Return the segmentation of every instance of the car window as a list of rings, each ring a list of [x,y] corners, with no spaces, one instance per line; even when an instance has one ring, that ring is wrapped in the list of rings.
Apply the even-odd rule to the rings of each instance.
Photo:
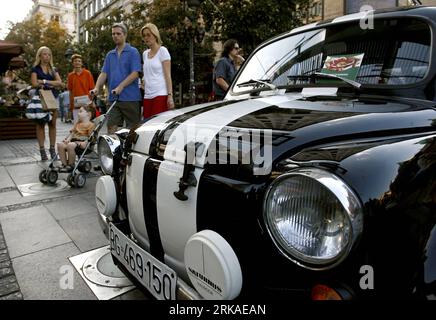
[[[255,79],[259,80],[266,79],[266,80],[277,79],[279,70],[286,65],[301,53],[308,50],[315,45],[323,42],[325,38],[325,29],[320,29],[289,37],[272,43],[262,48],[254,54],[245,66],[237,81],[237,84],[243,83]],[[248,89],[244,87],[240,88],[236,85],[233,89],[234,92],[246,91]]]
[[[251,87],[237,85],[252,80],[261,80],[279,86],[295,85],[299,86],[313,82],[313,78],[307,77],[317,72],[322,71],[326,58],[334,56],[363,56],[355,81],[365,85],[383,85],[392,86],[413,84],[422,80],[426,75],[429,68],[431,41],[431,33],[430,28],[426,22],[416,19],[379,19],[375,21],[373,29],[362,29],[358,22],[331,25],[322,29],[313,30],[283,38],[260,49],[248,60],[233,88],[233,92],[241,93],[260,86],[254,82]]]

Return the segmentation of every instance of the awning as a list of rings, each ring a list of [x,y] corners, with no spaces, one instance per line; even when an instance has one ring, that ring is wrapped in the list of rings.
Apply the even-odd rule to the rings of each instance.
[[[23,49],[21,45],[15,43],[2,40],[0,40],[0,73],[4,73],[8,68],[10,60],[15,57],[19,56],[22,52],[23,54]]]

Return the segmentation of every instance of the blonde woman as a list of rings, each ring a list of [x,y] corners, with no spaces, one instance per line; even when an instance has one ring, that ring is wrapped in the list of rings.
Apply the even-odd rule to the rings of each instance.
[[[158,28],[153,23],[147,23],[141,30],[141,35],[148,49],[144,51],[143,56],[144,91],[143,112],[144,119],[161,112],[174,108],[171,74],[171,58],[167,48],[163,46]]]
[[[38,49],[31,72],[31,83],[34,88],[40,89],[51,90],[56,98],[58,97],[58,92],[56,88],[62,88],[62,81],[53,64],[52,52],[47,46],[43,46]],[[48,122],[50,146],[49,150],[52,160],[56,155],[55,149],[56,135],[56,127],[57,111],[53,111],[52,120]],[[48,160],[44,145],[45,143],[45,123],[37,123],[36,128],[36,133],[40,151],[41,159],[43,161]]]

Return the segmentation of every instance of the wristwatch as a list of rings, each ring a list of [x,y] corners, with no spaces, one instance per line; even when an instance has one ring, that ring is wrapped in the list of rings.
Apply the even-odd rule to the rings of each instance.
[[[43,79],[43,84],[45,85],[47,83],[46,79]]]
[[[174,95],[172,93],[168,93],[169,97],[170,96]]]

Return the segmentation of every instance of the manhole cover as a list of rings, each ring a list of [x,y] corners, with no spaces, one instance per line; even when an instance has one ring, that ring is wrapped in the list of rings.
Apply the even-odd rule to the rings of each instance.
[[[133,285],[132,284],[129,279],[125,277],[125,276],[113,262],[110,253],[110,247],[105,250],[101,250],[88,257],[83,264],[82,268],[84,276],[90,281],[96,284],[109,287],[119,287],[117,288],[125,287]]]
[[[59,192],[67,190],[70,188],[66,181],[62,180],[58,180],[56,184],[55,185],[51,185],[39,183],[33,183],[20,185],[19,184],[18,189],[22,195],[23,196],[39,195],[44,194],[50,194],[54,192]]]
[[[125,278],[111,260],[109,246],[104,246],[69,258],[72,264],[79,274],[80,276],[99,300],[108,300],[124,294],[134,289],[136,287],[126,278]]]

